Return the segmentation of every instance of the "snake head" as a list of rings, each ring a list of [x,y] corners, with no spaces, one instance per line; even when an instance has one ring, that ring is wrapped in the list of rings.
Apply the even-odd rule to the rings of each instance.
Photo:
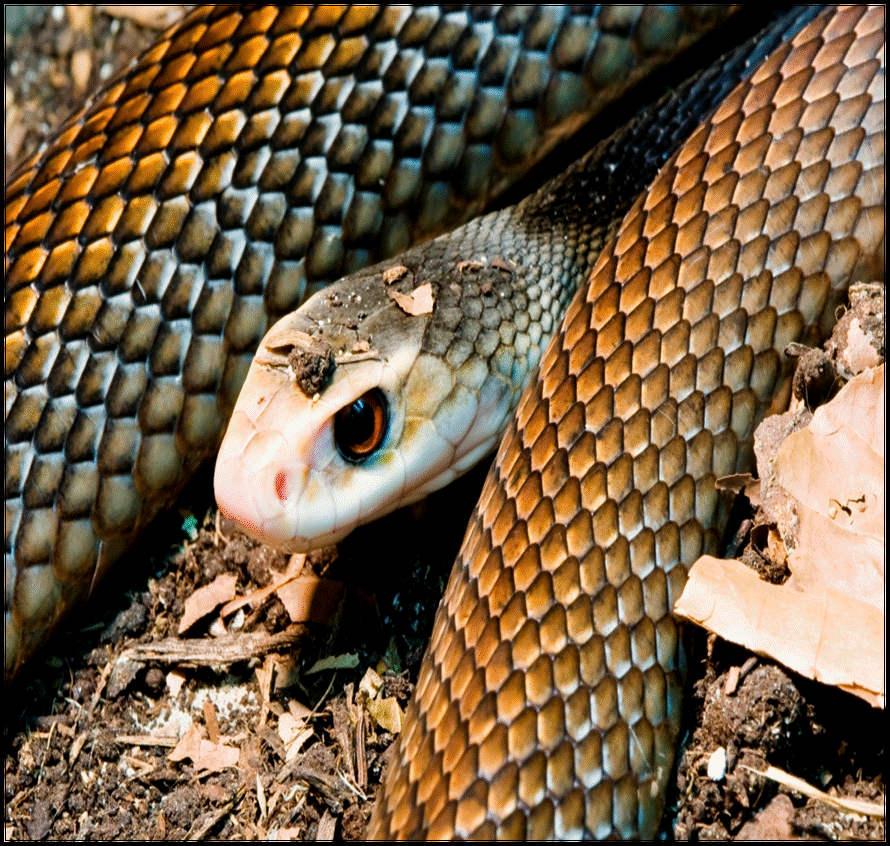
[[[457,372],[428,348],[435,320],[437,290],[422,263],[410,268],[404,256],[349,277],[316,294],[297,311],[281,319],[268,331],[250,368],[217,459],[214,484],[219,509],[239,523],[248,534],[285,550],[304,551],[337,542],[357,526],[416,500],[453,479],[494,447],[502,421],[490,433],[491,407],[506,415],[508,385],[477,367],[474,378]]]

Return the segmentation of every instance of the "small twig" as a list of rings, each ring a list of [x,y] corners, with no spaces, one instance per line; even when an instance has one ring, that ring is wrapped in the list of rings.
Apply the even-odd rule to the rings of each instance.
[[[833,796],[814,787],[803,780],[784,771],[779,768],[769,765],[765,771],[760,771],[744,764],[739,765],[745,769],[774,781],[802,794],[809,798],[824,802],[844,811],[885,819],[885,809],[884,805],[851,798]]]

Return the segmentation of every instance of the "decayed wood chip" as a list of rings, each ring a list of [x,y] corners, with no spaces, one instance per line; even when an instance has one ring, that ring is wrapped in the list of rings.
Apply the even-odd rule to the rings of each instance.
[[[217,638],[195,639],[168,638],[154,643],[138,644],[125,650],[119,659],[142,662],[153,661],[190,666],[219,666],[262,656],[273,651],[290,649],[304,637],[303,631],[286,631],[277,634],[255,633],[238,633]]]
[[[322,842],[333,842],[336,830],[337,819],[331,815],[330,811],[326,809],[318,825],[316,840]]]

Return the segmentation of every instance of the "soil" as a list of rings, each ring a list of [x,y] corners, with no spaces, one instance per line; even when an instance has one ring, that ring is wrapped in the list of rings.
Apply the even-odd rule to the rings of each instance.
[[[4,833],[7,840],[361,839],[393,737],[369,715],[367,687],[375,669],[383,677],[380,698],[393,697],[404,709],[451,563],[485,473],[484,466],[426,501],[358,531],[339,546],[295,560],[250,541],[219,519],[212,504],[210,473],[198,477],[181,504],[109,578],[86,608],[8,691],[4,735]],[[689,632],[690,689],[684,743],[660,835],[662,839],[885,839],[885,822],[835,810],[753,774],[769,762],[828,792],[884,803],[884,714],[849,695],[821,686],[701,631]],[[6,148],[18,159],[83,97],[71,93],[71,55],[82,47],[90,54],[86,91],[154,37],[152,30],[95,12],[87,27],[73,28],[64,7],[51,7],[45,18],[6,40],[7,129],[14,122],[16,137]],[[287,568],[323,581],[331,593],[329,621],[294,623],[274,592],[231,614],[224,627],[214,613],[200,618],[180,637],[180,622],[195,591],[229,573],[238,596],[247,596],[274,582]],[[318,657],[338,656],[345,668],[308,673]],[[717,749],[726,750],[725,775],[718,780],[707,774]],[[751,536],[751,521],[740,505],[734,542]],[[182,738],[191,725],[194,743],[185,750]],[[762,550],[749,550],[747,558],[762,559]]]

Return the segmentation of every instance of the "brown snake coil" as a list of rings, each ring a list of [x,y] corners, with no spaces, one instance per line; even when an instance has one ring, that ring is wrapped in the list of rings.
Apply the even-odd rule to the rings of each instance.
[[[558,839],[652,837],[658,825],[678,732],[683,677],[678,630],[670,611],[698,554],[716,551],[726,504],[715,491],[715,478],[751,466],[751,435],[777,390],[789,382],[782,352],[788,342],[820,336],[849,280],[882,272],[884,237],[884,8],[829,10],[781,49],[731,95],[661,172],[647,195],[636,203],[571,306],[500,447],[446,590],[414,697],[371,822],[369,839]]]

